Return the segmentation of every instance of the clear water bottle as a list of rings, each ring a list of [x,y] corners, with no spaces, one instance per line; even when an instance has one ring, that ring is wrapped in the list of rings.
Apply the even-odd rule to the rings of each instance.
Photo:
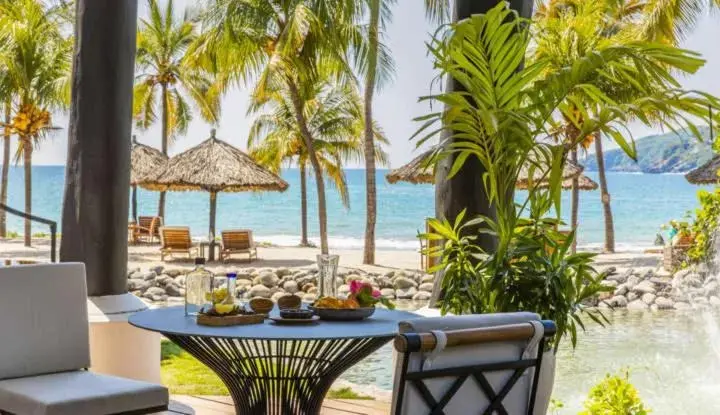
[[[185,306],[185,316],[197,316],[202,309],[209,310],[212,306],[213,281],[214,275],[204,267],[205,262],[205,258],[195,258],[195,269],[186,275]]]
[[[224,303],[235,305],[236,287],[237,273],[227,273],[227,296]]]

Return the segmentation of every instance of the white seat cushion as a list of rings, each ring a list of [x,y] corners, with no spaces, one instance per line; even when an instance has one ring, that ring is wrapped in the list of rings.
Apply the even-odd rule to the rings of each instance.
[[[68,372],[0,381],[0,410],[19,415],[104,415],[167,406],[170,398],[167,389],[159,385],[83,371]]]

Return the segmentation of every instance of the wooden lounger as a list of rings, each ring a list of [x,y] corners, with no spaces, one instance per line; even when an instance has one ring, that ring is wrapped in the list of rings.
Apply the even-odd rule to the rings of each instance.
[[[192,258],[198,254],[197,247],[193,245],[190,235],[190,231],[189,227],[184,227],[175,226],[171,227],[160,227],[160,234],[161,246],[160,250],[161,256],[161,261],[164,261],[166,255],[181,254],[186,254],[190,258]]]
[[[245,229],[239,230],[229,230],[221,232],[222,238],[222,247],[220,257],[221,261],[226,261],[232,254],[248,254],[248,262],[252,262],[253,259],[257,259],[257,248],[253,240],[252,231]]]

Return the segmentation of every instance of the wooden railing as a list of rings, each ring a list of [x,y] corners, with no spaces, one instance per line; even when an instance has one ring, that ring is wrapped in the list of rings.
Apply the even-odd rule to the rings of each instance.
[[[32,215],[26,213],[9,207],[1,203],[0,204],[0,209],[4,211],[13,215],[17,216],[47,225],[50,229],[51,245],[51,262],[56,262],[57,229],[57,223],[54,221],[40,217]]]

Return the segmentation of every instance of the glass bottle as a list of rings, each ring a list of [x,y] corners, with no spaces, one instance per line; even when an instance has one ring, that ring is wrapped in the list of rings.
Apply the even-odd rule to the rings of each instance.
[[[224,303],[234,305],[236,296],[236,283],[237,273],[227,273],[227,296]]]
[[[337,289],[336,278],[339,261],[339,255],[317,255],[318,273],[318,280],[319,298],[326,297],[333,297],[337,298]]]
[[[205,258],[195,258],[195,269],[186,275],[185,306],[185,316],[197,316],[202,309],[208,310],[212,305],[213,280],[214,276],[211,272],[204,268]]]

